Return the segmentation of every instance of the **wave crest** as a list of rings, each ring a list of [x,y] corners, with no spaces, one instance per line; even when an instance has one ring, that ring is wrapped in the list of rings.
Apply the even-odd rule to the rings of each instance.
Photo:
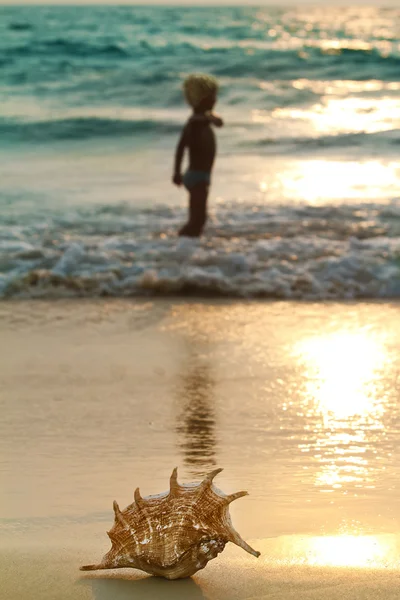
[[[5,140],[13,141],[42,142],[58,140],[79,140],[102,137],[119,136],[128,136],[137,133],[176,133],[180,131],[181,126],[173,122],[148,119],[139,119],[135,120],[92,117],[76,117],[29,122],[13,121],[0,121],[0,137]]]

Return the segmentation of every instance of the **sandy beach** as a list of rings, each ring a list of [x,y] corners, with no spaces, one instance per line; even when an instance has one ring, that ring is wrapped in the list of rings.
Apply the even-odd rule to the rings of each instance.
[[[398,392],[400,316],[397,303],[326,304],[294,303],[167,301],[154,299],[147,301],[111,301],[3,302],[0,306],[1,339],[0,398],[2,417],[0,424],[0,541],[1,597],[6,600],[45,599],[205,598],[214,599],[399,598],[400,508],[398,497],[399,449],[398,445],[399,421]],[[177,465],[181,482],[197,481],[215,466],[224,468],[216,483],[226,494],[246,488],[250,495],[231,505],[232,522],[244,538],[262,553],[258,560],[232,545],[190,580],[168,582],[127,570],[83,574],[78,566],[99,560],[110,546],[105,532],[113,521],[112,502],[116,498],[122,508],[131,502],[137,485],[144,496],[167,490],[169,475]]]
[[[203,1],[204,6],[185,0],[172,7],[166,0],[143,3],[46,1],[43,6],[7,0],[0,8],[0,485],[0,600],[400,600],[400,167],[400,5],[341,6],[321,0],[293,4]],[[80,571],[80,566],[98,564],[110,546],[114,499],[123,510],[132,503],[137,486],[144,497],[166,491],[175,466],[181,483],[200,482],[209,472],[223,467],[214,484],[227,495],[247,489],[249,495],[229,504],[233,525],[259,558],[228,542],[221,554],[190,579],[168,582],[136,570]],[[204,171],[211,182],[204,235],[197,239],[177,235],[186,221],[191,202],[184,186],[176,187],[187,170]],[[193,73],[212,75],[216,80],[199,78],[188,96],[186,82]],[[180,138],[186,143],[182,164],[173,159],[181,148]],[[168,530],[165,518],[152,532]],[[204,111],[212,106],[222,121]],[[150,543],[146,534],[136,546]],[[171,553],[181,554],[174,540]]]

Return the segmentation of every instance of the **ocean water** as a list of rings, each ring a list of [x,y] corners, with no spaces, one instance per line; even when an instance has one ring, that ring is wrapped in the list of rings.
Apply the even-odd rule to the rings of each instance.
[[[120,296],[181,294],[320,299],[400,297],[400,9],[355,8],[283,8],[41,7],[0,7],[0,297]],[[178,240],[176,233],[186,216],[186,195],[171,184],[173,154],[179,132],[189,112],[180,92],[184,76],[195,71],[207,71],[219,77],[221,88],[217,109],[227,124],[218,134],[219,151],[210,199],[210,217],[205,235],[200,241]]]

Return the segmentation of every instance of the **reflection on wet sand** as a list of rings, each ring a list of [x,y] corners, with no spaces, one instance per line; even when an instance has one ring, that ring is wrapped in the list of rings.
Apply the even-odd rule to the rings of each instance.
[[[380,461],[384,458],[377,452],[384,449],[385,428],[384,418],[388,408],[386,398],[378,391],[380,382],[387,358],[383,341],[378,337],[369,335],[367,331],[348,332],[344,331],[325,336],[317,336],[303,340],[296,345],[299,360],[305,365],[306,383],[303,398],[303,408],[306,421],[305,430],[311,434],[313,441],[301,444],[299,449],[303,452],[310,452],[312,459],[319,463],[315,478],[315,485],[325,492],[336,489],[363,488],[373,488],[376,484],[376,478],[381,467]]]
[[[400,569],[400,537],[392,534],[370,535],[356,535],[348,533],[332,536],[284,536],[270,540],[257,541],[265,563],[283,565],[298,565],[318,567],[339,567],[369,569]]]
[[[169,581],[155,577],[147,577],[140,579],[123,579],[121,575],[119,578],[104,577],[86,578],[82,580],[83,583],[91,586],[94,600],[131,600],[137,598],[141,600],[175,600],[178,598],[190,598],[190,600],[204,600],[205,597],[200,587],[191,578],[173,581]]]
[[[340,535],[336,536],[316,537],[310,539],[307,545],[307,563],[311,565],[341,567],[378,568],[395,567],[395,548],[393,542],[395,536],[367,536],[345,535]]]
[[[215,381],[213,376],[212,367],[206,354],[197,352],[191,344],[188,348],[187,357],[181,369],[177,386],[177,397],[181,408],[178,412],[176,430],[179,436],[179,445],[183,453],[183,460],[191,475],[202,476],[206,471],[215,466],[216,447],[217,443],[215,429],[214,395]]]
[[[215,466],[216,447],[217,443],[215,429],[214,396],[215,381],[213,377],[212,368],[207,357],[202,354],[201,358],[194,350],[189,350],[189,355],[181,370],[177,388],[177,394],[182,410],[178,412],[178,416],[176,430],[180,436],[179,445],[183,453],[183,461],[192,475],[203,475],[205,471]]]

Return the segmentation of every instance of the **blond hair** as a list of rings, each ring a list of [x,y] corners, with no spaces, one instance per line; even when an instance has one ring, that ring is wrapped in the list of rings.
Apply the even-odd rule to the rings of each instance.
[[[212,95],[216,95],[218,91],[218,83],[215,77],[209,75],[199,73],[201,74],[193,74],[187,77],[183,86],[185,98],[190,106],[197,108],[201,102]]]

